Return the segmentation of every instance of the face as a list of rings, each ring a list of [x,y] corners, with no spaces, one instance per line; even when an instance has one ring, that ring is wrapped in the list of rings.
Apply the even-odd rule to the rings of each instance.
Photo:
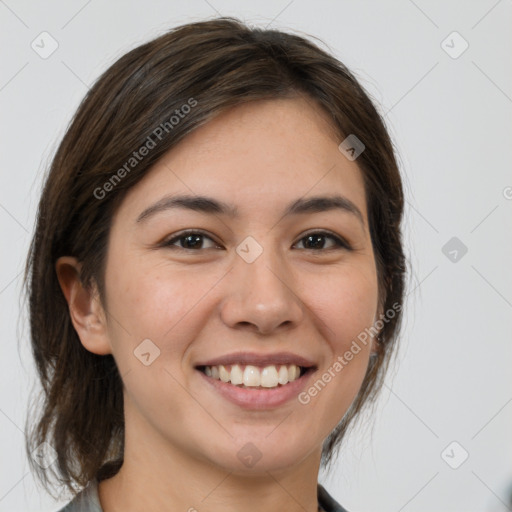
[[[301,99],[257,101],[230,110],[192,133],[169,152],[127,195],[113,218],[105,274],[107,328],[105,342],[114,356],[123,379],[127,433],[147,445],[160,446],[235,471],[279,470],[296,464],[308,457],[320,455],[322,442],[342,418],[361,386],[372,347],[367,343],[348,361],[345,355],[358,335],[372,325],[377,313],[378,293],[376,267],[370,238],[362,175],[355,161],[350,161],[338,150],[339,143],[322,111]],[[204,201],[190,205],[161,201],[183,195],[207,197],[220,205]],[[313,198],[345,198],[338,206],[305,202]],[[250,464],[260,456],[263,464]],[[295,203],[295,211],[286,212]]]

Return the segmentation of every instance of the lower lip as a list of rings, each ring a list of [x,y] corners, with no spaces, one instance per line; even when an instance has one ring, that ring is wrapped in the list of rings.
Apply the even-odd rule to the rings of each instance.
[[[306,385],[314,371],[310,370],[296,380],[285,385],[272,388],[253,388],[249,387],[245,388],[236,386],[208,376],[199,370],[196,369],[205,380],[207,384],[211,386],[225,398],[231,402],[245,409],[266,409],[280,406],[297,397]]]

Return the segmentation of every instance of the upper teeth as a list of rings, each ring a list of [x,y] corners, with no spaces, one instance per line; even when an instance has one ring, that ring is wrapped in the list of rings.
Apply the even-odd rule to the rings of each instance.
[[[236,364],[232,365],[227,365],[205,366],[205,375],[236,385],[242,384],[249,387],[255,387],[260,386],[269,388],[276,387],[280,384],[283,385],[298,379],[300,375],[300,367],[294,364],[277,366],[275,365],[270,365],[263,367],[259,367],[251,365],[242,365]]]

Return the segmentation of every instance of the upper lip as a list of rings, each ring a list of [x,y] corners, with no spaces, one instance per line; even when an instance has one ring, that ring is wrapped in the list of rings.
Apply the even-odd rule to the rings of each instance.
[[[314,362],[304,357],[288,352],[282,352],[266,354],[262,354],[250,352],[236,352],[211,359],[196,364],[197,367],[202,366],[206,366],[229,365],[233,364],[256,365],[261,366],[265,365],[288,364],[294,364],[301,367],[311,367],[315,366]]]

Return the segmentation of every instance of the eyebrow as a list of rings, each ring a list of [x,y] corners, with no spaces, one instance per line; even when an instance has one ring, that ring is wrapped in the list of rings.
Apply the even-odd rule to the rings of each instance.
[[[158,213],[174,209],[185,209],[205,214],[215,215],[219,214],[234,218],[239,216],[238,207],[213,198],[205,196],[189,195],[175,195],[164,197],[141,212],[135,221],[138,223],[142,222]],[[307,198],[300,198],[289,204],[284,211],[282,217],[301,214],[326,212],[327,211],[338,210],[349,213],[357,217],[364,229],[364,223],[363,216],[360,210],[354,203],[344,196],[338,195],[330,196],[318,196]]]

